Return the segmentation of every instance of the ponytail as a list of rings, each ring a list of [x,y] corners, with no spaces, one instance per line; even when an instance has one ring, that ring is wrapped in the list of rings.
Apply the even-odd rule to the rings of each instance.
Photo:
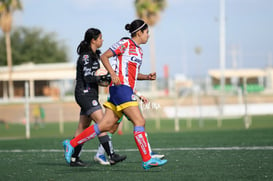
[[[91,51],[93,53],[91,50],[90,46],[91,42],[92,39],[96,40],[99,36],[101,33],[101,31],[99,29],[91,28],[89,29],[85,32],[84,40],[80,42],[80,43],[77,48],[77,52],[79,56],[80,54]]]

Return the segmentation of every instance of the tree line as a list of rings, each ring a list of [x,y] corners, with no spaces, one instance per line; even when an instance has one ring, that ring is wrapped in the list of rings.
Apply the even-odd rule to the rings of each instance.
[[[43,63],[67,62],[68,60],[67,46],[61,42],[57,40],[57,34],[53,33],[45,33],[42,29],[38,28],[16,27],[12,31],[10,36],[11,42],[13,65],[19,65],[25,63],[32,62],[36,64]],[[7,66],[7,57],[5,43],[5,38],[3,34],[0,38],[0,44],[4,46],[0,46],[0,66]]]

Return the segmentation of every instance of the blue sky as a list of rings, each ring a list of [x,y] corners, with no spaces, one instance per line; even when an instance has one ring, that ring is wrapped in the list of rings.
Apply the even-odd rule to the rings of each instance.
[[[155,39],[157,70],[158,76],[163,76],[163,67],[166,63],[169,66],[171,76],[178,74],[185,74],[189,77],[203,76],[206,75],[209,69],[219,69],[219,0],[168,0],[168,6],[162,14],[160,22],[153,28]],[[130,35],[124,29],[125,24],[130,22],[136,18],[134,6],[134,0],[26,0],[22,0],[24,11],[15,13],[14,26],[21,25],[29,27],[38,27],[44,29],[45,32],[56,32],[59,41],[63,41],[68,47],[68,51],[71,63],[77,61],[76,47],[83,38],[84,32],[90,27],[95,27],[100,29],[103,33],[104,44],[101,49],[103,52],[122,37]],[[226,67],[229,68],[235,67],[240,68],[264,68],[273,63],[273,0],[226,0]],[[149,44],[142,45],[144,52],[144,61],[141,70],[144,74],[150,72],[150,61]],[[197,55],[194,50],[197,46],[202,48],[201,54]],[[232,49],[234,53],[232,57]]]

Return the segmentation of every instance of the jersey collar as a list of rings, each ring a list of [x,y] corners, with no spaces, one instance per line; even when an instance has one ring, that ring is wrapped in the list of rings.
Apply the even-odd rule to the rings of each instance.
[[[134,40],[128,37],[125,37],[121,39],[129,39],[129,41],[133,42],[136,47],[141,47],[135,43]]]

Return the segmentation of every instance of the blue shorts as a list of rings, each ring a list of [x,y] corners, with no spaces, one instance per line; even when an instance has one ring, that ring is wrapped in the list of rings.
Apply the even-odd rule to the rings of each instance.
[[[108,101],[104,103],[104,106],[114,111],[119,118],[123,115],[122,110],[131,106],[138,106],[138,103],[136,98],[131,87],[124,85],[120,85],[118,86],[111,86],[109,89],[110,97]]]

